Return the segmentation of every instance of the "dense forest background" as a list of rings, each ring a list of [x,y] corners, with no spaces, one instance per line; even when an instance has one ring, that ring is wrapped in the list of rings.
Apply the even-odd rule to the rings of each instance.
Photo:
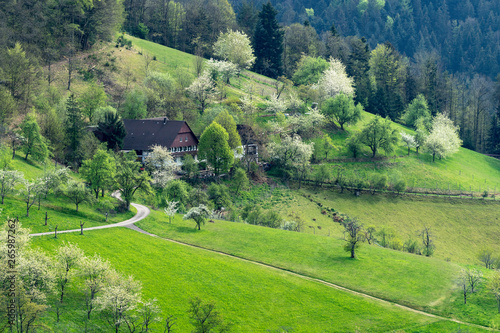
[[[120,30],[164,45],[209,58],[214,56],[213,45],[221,33],[231,29],[244,31],[252,41],[257,59],[253,70],[280,80],[291,79],[302,99],[310,102],[312,82],[299,82],[294,76],[304,59],[337,58],[346,66],[348,75],[354,78],[356,101],[362,103],[367,111],[399,121],[407,106],[420,94],[425,97],[432,115],[445,112],[459,127],[464,146],[482,152],[500,154],[500,89],[497,76],[500,71],[500,2],[493,0],[321,0],[257,1],[223,0],[103,0],[99,1],[39,0],[21,0],[0,2],[0,99],[2,103],[1,122],[19,110],[25,113],[37,103],[33,93],[43,80],[51,85],[51,65],[55,62],[65,61],[68,72],[68,90],[71,90],[71,77],[79,72],[72,59],[79,52],[92,49],[99,40],[112,41]],[[109,103],[119,109],[124,96],[113,96]],[[106,86],[105,75],[95,79]],[[280,51],[267,60],[270,50]],[[268,40],[260,40],[261,36],[273,36]]]

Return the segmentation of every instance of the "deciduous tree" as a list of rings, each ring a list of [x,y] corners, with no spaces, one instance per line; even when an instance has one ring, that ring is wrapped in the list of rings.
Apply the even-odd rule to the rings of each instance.
[[[196,333],[220,332],[219,333],[229,332],[229,325],[225,323],[219,312],[215,308],[215,304],[210,302],[203,302],[200,298],[196,297],[196,298],[190,300],[190,309],[189,311],[192,323],[195,328],[192,332]]]
[[[117,170],[115,176],[115,181],[122,197],[128,210],[131,202],[137,191],[147,193],[151,193],[150,178],[146,172],[140,172],[140,163],[136,162],[136,153],[126,153],[117,161]]]
[[[379,149],[383,149],[387,153],[391,153],[398,141],[398,136],[396,130],[392,128],[390,119],[384,119],[379,116],[376,116],[364,127],[359,136],[360,142],[370,148],[372,152],[372,158],[375,157]]]
[[[113,180],[116,169],[115,161],[106,151],[99,149],[92,159],[84,160],[79,171],[85,179],[90,184],[90,188],[94,191],[96,201],[97,200],[100,192],[104,193],[104,190],[108,188],[113,184]]]
[[[229,113],[227,110],[224,110],[215,117],[214,121],[216,122],[224,128],[228,134],[229,137],[228,142],[230,148],[234,150],[238,153],[241,153],[241,147],[242,145],[240,136],[237,130],[236,122],[235,122],[233,117]]]
[[[199,206],[191,208],[183,217],[184,221],[185,220],[193,219],[195,222],[197,226],[198,230],[201,230],[201,225],[205,223],[208,217],[210,216],[211,212],[205,205],[201,204]]]
[[[336,121],[340,126],[341,130],[344,130],[344,125],[355,125],[361,118],[361,114],[363,110],[364,112],[362,105],[360,104],[355,105],[353,98],[342,93],[340,93],[333,98],[329,98],[322,103],[321,109],[322,113],[331,121]]]
[[[7,194],[14,191],[16,185],[21,182],[24,178],[23,179],[23,174],[17,171],[4,170],[0,170],[0,188],[1,204],[4,204],[4,199]]]
[[[152,180],[152,185],[158,189],[162,189],[166,186],[169,181],[173,179],[175,174],[179,169],[179,167],[172,156],[168,149],[162,146],[158,145],[154,145],[151,152],[148,155],[145,160],[145,164],[147,168],[150,173]]]
[[[34,113],[29,113],[20,125],[20,133],[24,139],[22,142],[21,151],[25,153],[25,160],[27,160],[29,155],[34,159],[38,161],[43,161],[47,158],[49,153],[47,144],[45,138],[41,135],[39,126],[36,120],[36,117]]]
[[[417,119],[421,118],[424,123],[430,123],[431,119],[431,114],[429,110],[427,102],[425,98],[422,94],[419,94],[406,108],[404,113],[403,118],[407,126],[411,126],[416,128]]]
[[[216,95],[216,91],[215,84],[213,80],[208,73],[209,72],[205,72],[194,80],[192,84],[186,89],[190,95],[199,105],[201,115],[205,110],[205,109],[210,102],[214,99]]]
[[[344,227],[344,239],[346,242],[344,249],[346,252],[350,252],[350,258],[356,258],[355,251],[359,246],[360,242],[364,241],[363,226],[355,218],[345,217],[342,223]]]
[[[230,62],[238,66],[238,71],[250,68],[255,61],[255,58],[249,37],[243,32],[230,30],[225,33],[221,32],[218,39],[214,45],[214,53],[217,57]]]
[[[86,188],[84,184],[74,180],[70,180],[64,188],[63,192],[75,205],[75,209],[77,213],[81,203],[92,203],[93,201],[92,195],[89,189]]]
[[[320,100],[323,101],[329,98],[334,97],[339,94],[342,93],[349,96],[354,96],[353,79],[347,76],[344,65],[338,59],[331,58],[329,62],[329,67],[323,73],[318,82],[314,87],[318,90]]]
[[[431,130],[425,142],[425,149],[432,155],[434,163],[436,155],[440,158],[445,158],[457,152],[462,143],[458,134],[458,129],[449,118],[442,114],[438,114],[433,121]]]
[[[202,159],[206,158],[209,165],[214,169],[214,173],[218,176],[219,174],[227,172],[232,165],[234,158],[234,154],[231,149],[228,142],[229,140],[229,136],[226,130],[220,125],[214,121],[205,129],[200,138],[199,145],[199,154]]]

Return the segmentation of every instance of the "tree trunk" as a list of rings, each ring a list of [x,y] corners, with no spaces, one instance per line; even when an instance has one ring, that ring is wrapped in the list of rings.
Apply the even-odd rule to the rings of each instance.
[[[408,147],[408,156],[410,156],[410,147]]]
[[[353,245],[351,245],[351,258],[353,258],[354,260],[355,256],[355,246]]]
[[[29,204],[28,202],[26,207],[27,211],[27,217],[29,217]]]
[[[78,209],[79,205],[80,204],[76,203],[76,212],[78,212]]]
[[[372,153],[372,157],[373,159],[376,155],[376,151],[378,150],[374,149],[372,151],[373,155]]]
[[[3,206],[4,202],[4,195],[2,195],[1,203]]]
[[[433,153],[432,157],[433,155],[433,158],[432,162],[435,162],[435,153]]]

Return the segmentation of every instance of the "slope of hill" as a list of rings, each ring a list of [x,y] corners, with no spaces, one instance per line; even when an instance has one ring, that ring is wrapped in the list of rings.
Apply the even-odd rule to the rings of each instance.
[[[176,330],[189,331],[191,327],[187,313],[189,299],[196,296],[206,300],[215,301],[217,308],[227,320],[233,323],[232,330],[239,332],[252,332],[268,330],[277,330],[281,327],[287,327],[295,332],[327,331],[331,332],[360,331],[380,332],[402,330],[407,332],[429,330],[439,326],[441,331],[456,329],[459,325],[427,317],[376,301],[363,298],[285,273],[232,258],[146,236],[124,228],[119,228],[112,230],[93,231],[84,237],[66,234],[58,240],[47,238],[36,238],[33,244],[52,252],[63,240],[77,244],[88,254],[97,253],[109,260],[116,269],[125,274],[131,274],[142,283],[146,298],[157,298],[164,316],[173,315],[176,319]],[[71,295],[72,309],[63,315],[79,318],[78,292],[74,291]],[[54,325],[53,319],[46,317],[47,323]],[[470,327],[473,332],[477,329]]]

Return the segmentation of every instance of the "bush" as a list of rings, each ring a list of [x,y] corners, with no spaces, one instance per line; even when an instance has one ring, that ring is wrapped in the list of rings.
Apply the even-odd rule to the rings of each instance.
[[[275,211],[271,210],[272,211],[267,211],[262,217],[261,225],[272,228],[280,228],[282,224],[283,220],[281,216]]]
[[[418,241],[410,237],[405,242],[403,246],[403,250],[404,250],[407,252],[415,254],[420,254],[420,249],[418,243]]]
[[[394,189],[397,193],[404,192],[406,189],[406,181],[402,179],[398,179],[394,185]]]

